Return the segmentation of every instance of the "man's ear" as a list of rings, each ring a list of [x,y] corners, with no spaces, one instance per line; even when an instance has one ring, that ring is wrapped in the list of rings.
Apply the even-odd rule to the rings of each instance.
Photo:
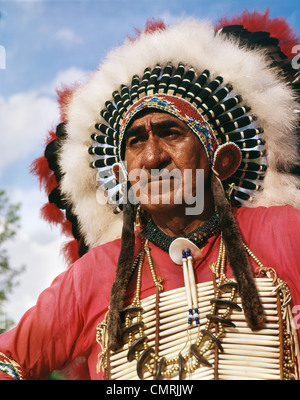
[[[123,167],[124,168],[120,163],[116,163],[112,166],[112,170],[115,177],[118,182],[119,183],[123,184],[126,183],[127,179],[127,175],[126,177]]]

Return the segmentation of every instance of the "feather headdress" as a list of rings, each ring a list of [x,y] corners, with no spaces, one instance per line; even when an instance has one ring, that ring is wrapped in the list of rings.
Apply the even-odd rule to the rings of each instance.
[[[151,88],[156,72],[162,76],[169,68],[173,76],[180,63],[184,66],[181,77],[189,75],[192,84],[199,76],[203,89],[213,85],[211,95],[201,101],[204,114],[213,127],[219,142],[223,143],[229,140],[238,144],[243,153],[242,163],[231,181],[236,184],[234,193],[236,200],[251,207],[290,204],[299,208],[299,179],[296,173],[299,163],[298,136],[299,110],[298,96],[299,74],[291,66],[291,46],[297,42],[283,20],[272,22],[266,13],[262,15],[245,13],[239,19],[235,18],[233,22],[224,20],[219,23],[217,32],[209,22],[190,19],[169,27],[160,22],[151,24],[133,40],[128,38],[123,45],[111,51],[97,72],[92,75],[86,84],[64,94],[61,99],[63,123],[48,141],[58,138],[55,145],[49,146],[46,156],[54,162],[58,161],[60,170],[55,173],[58,188],[48,188],[51,171],[47,173],[44,156],[34,164],[35,169],[46,184],[51,206],[45,206],[44,216],[51,220],[51,215],[61,223],[63,218],[54,205],[66,211],[75,232],[75,239],[84,238],[85,247],[90,248],[121,236],[122,218],[120,214],[113,214],[114,207],[110,205],[108,193],[114,195],[114,177],[109,178],[108,172],[102,180],[101,169],[90,167],[92,161],[102,160],[102,167],[116,161],[114,148],[118,146],[118,137],[113,138],[113,128],[107,135],[107,120],[119,96],[124,102],[132,90],[132,82],[136,82],[138,92],[144,90],[145,74],[149,74],[147,84]],[[276,33],[280,24],[285,26],[286,38],[277,38],[265,33],[250,32],[276,26]],[[99,156],[89,154],[88,148],[99,146]],[[70,227],[65,220],[64,231],[70,232]],[[288,47],[289,51],[287,56],[283,53]],[[108,143],[101,147],[101,140]],[[56,185],[52,173],[52,185]]]

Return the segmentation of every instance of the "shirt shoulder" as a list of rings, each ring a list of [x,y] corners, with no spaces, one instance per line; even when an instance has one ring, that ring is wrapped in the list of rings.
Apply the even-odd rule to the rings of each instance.
[[[246,244],[250,249],[266,267],[273,267],[284,280],[289,280],[289,274],[293,273],[297,273],[297,277],[296,281],[300,282],[300,270],[298,264],[300,257],[300,248],[299,244],[300,238],[300,210],[288,205],[282,206],[249,208],[243,207],[236,211],[236,220],[241,232],[242,238]]]
[[[265,228],[281,230],[281,229],[286,228],[290,231],[296,230],[300,231],[300,227],[297,223],[300,219],[300,210],[296,209],[289,205],[283,206],[261,207],[254,208],[242,207],[235,211],[236,217],[238,224],[243,231],[252,229],[258,226]]]
[[[90,250],[73,264],[68,268],[73,276],[74,285],[76,293],[85,293],[87,289],[91,287],[91,282],[95,282],[93,286],[98,286],[100,290],[103,284],[110,285],[113,281],[117,265],[120,248],[120,239],[95,247]]]

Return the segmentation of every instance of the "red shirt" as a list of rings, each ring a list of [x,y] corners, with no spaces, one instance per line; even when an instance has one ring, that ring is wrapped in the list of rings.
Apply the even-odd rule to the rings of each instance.
[[[120,248],[120,240],[116,240],[91,250],[67,270],[56,278],[50,287],[39,296],[36,306],[27,311],[15,328],[0,335],[0,352],[19,363],[25,372],[25,379],[43,379],[53,371],[63,369],[73,360],[87,360],[79,364],[77,370],[81,370],[78,379],[101,379],[103,375],[96,373],[96,365],[101,348],[96,341],[96,327],[104,318],[108,308],[110,297],[110,290],[114,279]],[[266,267],[271,267],[275,269],[279,278],[288,283],[292,298],[294,315],[297,329],[297,315],[300,302],[300,211],[289,206],[264,208],[243,208],[236,210],[236,217],[244,242]],[[184,285],[182,269],[171,261],[169,255],[150,243],[151,253],[157,276],[163,279],[164,292]],[[214,236],[202,250],[202,258],[195,263],[196,279],[197,283],[213,280],[208,263],[216,261],[219,248],[219,237]],[[144,298],[155,293],[155,287],[148,267],[145,262],[142,279],[141,297]],[[135,286],[135,277],[129,284],[126,299],[126,305],[130,302],[134,294]],[[136,255],[141,247],[140,239],[136,238]],[[8,375],[0,371],[0,379],[9,379]],[[231,277],[231,270],[226,274]],[[254,269],[257,265],[252,262]]]

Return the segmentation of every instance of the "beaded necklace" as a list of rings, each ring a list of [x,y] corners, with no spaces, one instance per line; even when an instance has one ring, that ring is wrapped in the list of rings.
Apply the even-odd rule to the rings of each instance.
[[[191,241],[200,248],[207,244],[208,239],[218,233],[220,229],[219,213],[216,211],[203,225],[197,228],[193,231],[185,235],[180,236],[187,239]],[[177,238],[168,236],[159,229],[151,218],[149,222],[143,232],[144,237],[164,251],[168,253],[171,243]]]

